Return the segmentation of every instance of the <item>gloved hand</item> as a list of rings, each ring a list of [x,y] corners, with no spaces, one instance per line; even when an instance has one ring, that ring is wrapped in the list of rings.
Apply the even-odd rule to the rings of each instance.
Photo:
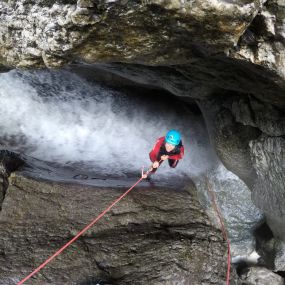
[[[147,174],[145,173],[146,174],[142,174],[142,178],[145,179],[147,178]]]
[[[155,161],[152,166],[154,168],[158,168],[159,166],[159,162],[157,161]]]

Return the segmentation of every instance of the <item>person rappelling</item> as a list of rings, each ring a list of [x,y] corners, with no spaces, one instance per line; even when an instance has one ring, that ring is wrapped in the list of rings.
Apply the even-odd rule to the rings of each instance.
[[[156,142],[153,148],[149,154],[150,160],[152,161],[152,165],[146,173],[142,174],[142,178],[149,178],[148,175],[155,173],[158,168],[162,162],[168,159],[169,166],[172,168],[176,167],[180,159],[182,159],[184,155],[184,147],[182,143],[181,136],[180,132],[176,130],[171,130],[167,132],[166,137],[160,137]]]

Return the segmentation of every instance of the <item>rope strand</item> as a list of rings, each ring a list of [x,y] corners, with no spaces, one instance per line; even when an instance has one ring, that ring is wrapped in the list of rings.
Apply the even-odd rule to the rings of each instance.
[[[230,279],[231,258],[230,251],[230,242],[226,231],[221,213],[217,205],[216,201],[217,201],[215,193],[210,186],[208,182],[207,184],[208,192],[210,193],[211,197],[212,203],[216,212],[218,216],[221,227],[222,232],[224,240],[227,242],[227,270],[226,281],[226,285],[229,285]]]
[[[63,246],[56,252],[27,276],[19,282],[18,281],[17,285],[21,285],[22,284],[29,279],[43,268],[51,261],[75,241],[84,233],[91,227],[99,220],[114,206],[130,192],[143,178],[140,178],[134,185],[125,192],[108,207],[96,218],[73,238]]]

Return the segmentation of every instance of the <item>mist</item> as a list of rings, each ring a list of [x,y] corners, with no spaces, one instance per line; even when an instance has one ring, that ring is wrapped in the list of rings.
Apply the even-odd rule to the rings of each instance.
[[[209,145],[207,134],[201,115],[194,114],[182,103],[177,102],[176,98],[156,98],[154,92],[151,101],[149,95],[144,98],[135,94],[131,96],[95,83],[91,83],[68,71],[13,71],[0,75],[0,113],[1,117],[0,126],[0,147],[24,154],[41,160],[59,163],[63,165],[79,165],[84,168],[108,174],[123,175],[127,173],[140,171],[143,164],[147,168],[150,164],[148,155],[158,137],[164,136],[169,129],[178,129],[182,134],[182,139],[185,149],[185,157],[178,165],[176,169],[170,169],[167,163],[163,163],[158,172],[162,175],[176,175],[196,176],[205,171],[211,166],[213,151]]]

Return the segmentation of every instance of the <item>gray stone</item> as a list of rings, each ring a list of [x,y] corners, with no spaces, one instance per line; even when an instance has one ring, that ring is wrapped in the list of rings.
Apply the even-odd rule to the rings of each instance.
[[[158,187],[148,188],[138,187],[116,206],[97,224],[53,261],[32,280],[37,284],[83,284],[89,280],[107,282],[113,284],[178,284],[221,284],[225,278],[226,268],[225,257],[226,249],[220,232],[213,227],[195,197],[187,191]],[[117,188],[77,185],[35,180],[16,172],[9,178],[10,184],[4,201],[0,219],[0,285],[14,284],[24,277],[71,238],[125,191]],[[236,280],[233,274],[232,280]]]
[[[233,56],[242,59],[246,58],[251,62],[266,66],[270,69],[275,69],[284,79],[285,71],[285,57],[284,44],[285,32],[284,34],[285,26],[285,3],[281,0],[268,0],[259,12],[248,28],[248,30],[251,34],[252,41],[246,41],[246,36],[241,38],[239,45]]]
[[[262,267],[252,267],[248,269],[240,276],[244,285],[282,285],[284,284],[284,280],[282,277],[267,269]]]
[[[236,121],[249,126],[257,127],[264,133],[270,136],[280,136],[285,135],[285,117],[284,113],[279,110],[275,107],[269,104],[265,104],[265,103],[257,100],[252,97],[247,98],[243,98],[235,100],[232,104],[232,108],[231,109]]]
[[[188,1],[162,1],[158,0],[140,1],[97,1],[79,0],[39,1],[0,1],[0,70],[4,71],[12,67],[23,68],[61,67],[72,62],[96,64],[96,69],[107,71],[139,83],[164,89],[187,100],[194,99],[199,100],[212,142],[219,157],[226,167],[241,178],[252,191],[253,201],[266,214],[268,222],[276,238],[284,239],[284,143],[285,77],[285,5],[283,0],[247,0],[225,1],[208,0]],[[279,246],[276,239],[276,267],[281,268],[283,257],[283,247]],[[4,198],[5,187],[2,188],[0,200]],[[122,276],[116,271],[111,275],[118,278]],[[2,176],[3,182],[8,176]]]
[[[232,260],[242,257],[244,258],[250,255],[256,248],[255,239],[253,233],[263,219],[262,212],[251,202],[251,193],[249,189],[242,180],[228,170],[221,164],[216,169],[208,171],[206,175],[198,177],[194,180],[199,195],[199,199],[201,202],[213,223],[218,228],[222,228],[212,200],[211,190],[215,193],[215,200],[221,213],[228,236],[230,240],[231,254]]]
[[[285,248],[284,244],[285,238],[285,220],[284,203],[285,177],[284,172],[285,174],[285,140],[281,137],[264,137],[250,142],[251,154],[252,161],[257,173],[257,179],[253,189],[252,198],[255,204],[261,209],[262,209],[266,216],[268,225],[272,231],[275,238],[273,248],[273,252],[275,252],[274,261],[274,269],[276,270],[285,271]]]
[[[0,21],[0,63],[6,66],[27,67],[60,67],[75,61],[82,63],[99,63],[120,62],[119,66],[103,66],[130,79],[135,78],[168,90],[174,94],[196,98],[204,97],[214,90],[220,89],[231,90],[245,94],[252,93],[262,101],[285,108],[284,92],[285,86],[284,64],[285,60],[284,35],[284,22],[285,8],[282,1],[272,0],[203,1],[98,1],[94,3],[90,1],[23,1],[1,1],[0,6],[2,13]]]
[[[77,2],[77,6],[83,8],[90,8],[95,6],[94,2],[91,0],[78,0]]]
[[[2,1],[0,5],[2,11],[1,24],[1,48],[0,53],[8,65],[27,66],[26,58],[35,60],[34,66],[42,65],[42,59],[26,51],[31,45],[42,52],[53,51],[56,56],[60,55],[65,57],[65,50],[62,49],[66,44],[70,46],[68,53],[69,57],[78,57],[87,62],[110,61],[132,61],[156,64],[185,62],[184,58],[191,58],[195,49],[201,45],[212,47],[212,52],[223,52],[225,48],[229,48],[235,45],[266,0],[248,0],[245,6],[244,1],[226,2],[207,1],[201,0],[188,2],[175,0],[171,1],[99,1],[93,6],[87,1],[45,1],[29,2],[23,1]],[[74,11],[78,9],[90,9],[90,13],[96,14],[99,20],[94,22],[82,16],[75,18]],[[82,38],[77,41],[72,41],[68,33],[81,27]],[[47,33],[46,26],[52,24],[58,27],[53,33]],[[185,43],[179,47],[176,43]]]
[[[199,105],[203,112],[204,117],[207,124],[208,131],[212,144],[213,144],[218,156],[227,169],[228,169],[234,173],[244,181],[250,189],[252,188],[256,178],[256,174],[251,161],[249,143],[253,139],[258,138],[261,132],[256,128],[247,125],[243,125],[235,121],[234,117],[231,112],[222,106],[223,102],[220,100],[210,100],[212,101],[200,100]]]
[[[285,140],[281,137],[266,137],[266,136],[250,142],[250,155],[258,178],[254,187],[252,197],[254,202],[259,208],[273,216],[279,217],[280,218],[285,216],[285,201],[284,196],[285,192]],[[278,235],[279,239],[284,235]]]
[[[279,271],[284,271],[285,269],[285,244],[284,240],[281,240],[275,239],[274,250],[276,253],[274,260],[274,270]],[[273,223],[276,224],[276,220],[274,219]],[[284,227],[284,220],[281,226]]]

